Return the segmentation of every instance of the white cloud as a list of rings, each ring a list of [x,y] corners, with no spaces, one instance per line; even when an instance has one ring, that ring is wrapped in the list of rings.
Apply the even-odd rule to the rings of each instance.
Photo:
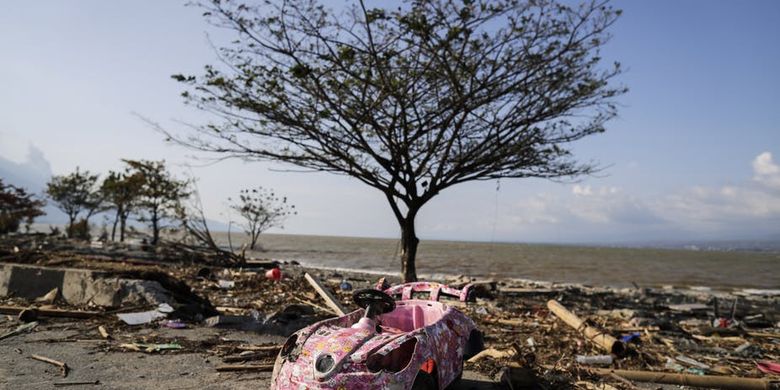
[[[761,185],[775,189],[780,189],[780,167],[773,160],[773,155],[769,152],[763,152],[754,159],[752,163],[754,174],[753,179]]]
[[[674,239],[680,232],[685,232],[685,236],[730,237],[753,234],[768,236],[780,232],[780,191],[780,167],[773,160],[770,152],[763,152],[753,159],[753,182],[747,178],[734,184],[722,186],[693,186],[665,194],[649,195],[640,188],[623,188],[585,184],[572,185],[567,193],[553,193],[539,194],[515,201],[510,210],[499,217],[499,231],[508,232],[514,231],[553,228],[558,232],[567,236],[582,235],[605,236],[597,239],[607,240],[618,234],[653,238]],[[644,233],[656,235],[651,237]]]

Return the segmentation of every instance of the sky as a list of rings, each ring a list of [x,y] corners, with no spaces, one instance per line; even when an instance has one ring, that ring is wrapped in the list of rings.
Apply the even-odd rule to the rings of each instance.
[[[608,123],[606,133],[584,139],[573,146],[577,158],[596,161],[605,168],[599,175],[561,183],[532,179],[468,183],[446,190],[424,207],[417,220],[418,234],[424,239],[530,242],[587,243],[637,242],[667,240],[780,239],[780,71],[780,1],[659,1],[616,1],[612,4],[624,11],[603,54],[606,61],[619,60],[627,70],[618,80],[631,90],[620,98],[619,117]],[[231,160],[209,166],[182,148],[170,145],[137,116],[149,118],[171,129],[181,128],[181,123],[204,123],[209,117],[181,103],[181,87],[169,76],[175,73],[198,74],[204,65],[217,62],[210,42],[230,37],[206,24],[197,8],[186,7],[182,1],[50,1],[9,1],[0,13],[0,176],[38,191],[49,175],[69,173],[77,167],[101,173],[122,168],[120,158],[165,159],[178,176],[195,176],[207,216],[218,221],[236,220],[225,205],[240,189],[263,185],[287,196],[299,211],[279,232],[298,234],[397,237],[400,232],[383,195],[351,178],[331,174],[283,172],[290,166]],[[345,2],[330,0],[334,8]]]

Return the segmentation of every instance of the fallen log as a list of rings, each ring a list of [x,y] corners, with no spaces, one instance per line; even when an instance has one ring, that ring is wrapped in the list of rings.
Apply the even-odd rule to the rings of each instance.
[[[326,302],[327,306],[335,313],[339,316],[344,316],[347,312],[346,310],[335,297],[331,294],[326,289],[318,279],[307,272],[304,276],[309,283]]]
[[[568,325],[584,334],[586,338],[592,341],[609,352],[619,356],[625,352],[625,348],[624,344],[613,337],[596,328],[589,326],[581,319],[563,306],[555,300],[550,300],[547,304],[549,310]]]
[[[780,388],[780,381],[774,381],[756,378],[704,375],[685,374],[645,371],[602,369],[588,369],[586,371],[599,376],[607,376],[616,375],[631,381],[662,384],[678,385],[716,389],[729,390],[768,390]]]
[[[26,310],[34,310],[37,317],[61,317],[66,318],[89,319],[103,314],[102,312],[92,311],[67,310],[61,309],[48,309],[38,308],[32,309],[27,307],[11,306],[0,306],[0,314],[17,315]]]
[[[274,364],[270,364],[265,364],[243,365],[240,364],[236,365],[221,365],[216,367],[217,372],[224,372],[247,371],[273,371]]]

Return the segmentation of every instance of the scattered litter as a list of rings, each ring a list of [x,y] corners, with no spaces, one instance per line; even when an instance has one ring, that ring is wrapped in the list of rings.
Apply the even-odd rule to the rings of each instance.
[[[91,385],[99,385],[102,383],[98,380],[94,380],[96,381],[90,381],[68,382],[55,382],[52,384],[56,387],[76,386]]]
[[[233,289],[235,286],[235,281],[221,280],[219,280],[218,283],[218,287],[222,289]]]
[[[55,302],[59,295],[59,289],[60,288],[56,287],[50,291],[46,294],[36,299],[36,303],[37,302],[48,304],[52,304]]]
[[[220,315],[207,318],[205,321],[206,326],[213,327],[228,327],[233,326],[242,325],[248,322],[253,322],[254,318],[251,316],[225,315]]]
[[[243,365],[239,364],[237,365],[221,365],[216,367],[217,372],[247,371],[258,371],[265,372],[272,371],[274,367],[274,364],[265,364]]]
[[[179,320],[168,320],[163,322],[162,326],[173,329],[183,329],[187,327],[187,325]]]
[[[773,362],[767,361],[760,361],[756,363],[757,368],[762,372],[768,374],[780,375],[780,363]]]
[[[666,358],[665,368],[676,372],[681,372],[685,370],[685,367],[676,362],[677,361],[673,358],[669,357]]]
[[[345,280],[344,280],[340,283],[339,288],[343,291],[351,291],[353,288],[352,284]]]
[[[128,325],[136,325],[147,324],[161,318],[165,318],[168,314],[173,312],[175,310],[169,305],[164,303],[159,305],[157,309],[149,311],[132,313],[121,313],[117,314],[117,317]]]
[[[181,345],[177,343],[150,344],[143,343],[125,343],[120,345],[120,347],[126,349],[140,352],[144,352],[149,353],[162,351],[169,350],[178,350],[183,349]]]
[[[280,269],[281,268],[276,267],[267,271],[265,275],[268,279],[279,282],[282,278],[282,273]]]
[[[611,365],[613,362],[613,357],[610,355],[592,355],[594,356],[576,355],[575,361],[580,364],[589,365]]]
[[[670,310],[682,312],[690,312],[695,311],[706,310],[711,309],[709,305],[697,303],[688,303],[684,304],[679,304],[667,305]]]
[[[20,325],[15,329],[0,336],[0,341],[23,333],[28,332],[38,326],[38,322],[32,322]]]
[[[635,332],[630,334],[622,336],[620,340],[622,343],[626,344],[639,341],[641,338],[642,333],[640,332]]]
[[[676,360],[703,370],[709,370],[710,366],[683,355],[677,355]]]
[[[618,355],[622,355],[625,351],[624,344],[613,337],[591,326],[588,326],[584,321],[568,310],[558,302],[554,300],[550,300],[547,304],[549,310],[571,327],[583,333],[586,338],[600,346],[608,352]]]

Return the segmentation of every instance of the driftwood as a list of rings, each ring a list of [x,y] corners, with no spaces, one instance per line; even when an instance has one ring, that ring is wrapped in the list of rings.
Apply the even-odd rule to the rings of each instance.
[[[688,386],[728,390],[768,390],[780,388],[780,382],[762,379],[724,376],[700,375],[628,370],[596,369],[590,369],[586,371],[599,376],[607,376],[616,375],[631,381]]]
[[[607,351],[616,355],[621,355],[625,352],[625,348],[624,344],[613,337],[596,328],[589,326],[581,319],[573,313],[568,310],[555,300],[550,300],[547,304],[549,310],[568,325],[584,334],[586,338],[592,341]]]
[[[306,272],[305,278],[312,286],[317,292],[326,302],[327,306],[335,313],[340,316],[344,316],[347,312],[346,310],[340,303],[322,284],[317,278],[313,276]]]
[[[35,360],[51,364],[59,367],[63,377],[67,377],[69,368],[66,363],[53,359],[44,356],[32,354],[31,358]]]

